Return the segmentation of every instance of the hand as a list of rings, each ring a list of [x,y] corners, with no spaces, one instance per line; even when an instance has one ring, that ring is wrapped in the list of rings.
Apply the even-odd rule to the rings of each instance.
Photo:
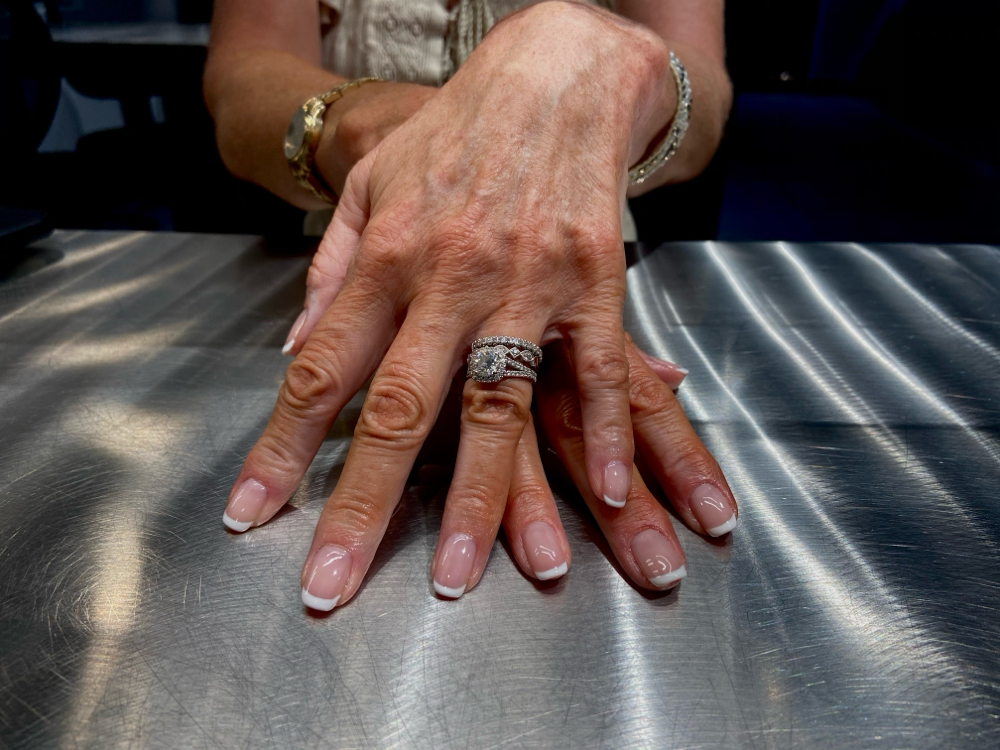
[[[538,424],[580,492],[623,570],[638,587],[660,591],[674,587],[687,575],[685,557],[667,513],[636,469],[627,503],[621,511],[609,507],[593,494],[587,483],[581,437],[580,398],[574,386],[570,360],[554,345],[545,354],[551,361],[536,390],[536,413]],[[671,388],[685,377],[677,366],[647,356],[629,341],[627,348],[630,368],[630,405],[637,446],[649,472],[646,479],[656,481],[679,516],[695,532],[716,537],[729,533],[736,524],[737,506],[720,467],[693,431]],[[527,575],[543,581],[566,573],[570,560],[569,548],[539,457],[532,423],[523,433],[503,524],[516,561]]]
[[[636,471],[626,507],[618,512],[608,507],[589,490],[584,469],[579,400],[566,354],[560,346],[548,346],[546,371],[537,386],[534,415],[522,434],[502,524],[514,559],[526,575],[544,582],[567,574],[570,564],[570,550],[541,460],[535,432],[537,424],[579,490],[624,572],[640,588],[661,591],[675,587],[686,575],[686,560],[666,510],[647,488],[646,480],[659,486],[682,520],[696,533],[717,537],[732,531],[736,520],[736,503],[718,464],[697,437],[673,393],[687,373],[676,365],[648,356],[629,341],[627,348],[630,366],[630,405],[637,446],[644,463],[645,481]],[[449,406],[456,400],[450,397],[433,433],[434,451],[424,450],[420,459],[434,463],[453,460],[455,447],[452,437],[460,414]],[[455,382],[453,396],[461,390],[461,382]]]
[[[330,608],[354,595],[373,557],[414,460],[437,415],[450,382],[474,338],[501,333],[539,341],[565,338],[579,396],[584,472],[590,493],[617,509],[631,496],[633,448],[629,404],[629,369],[621,320],[625,280],[618,220],[637,113],[667,71],[665,47],[654,36],[614,17],[581,6],[545,3],[511,17],[494,29],[449,84],[351,170],[341,203],[309,274],[306,311],[294,329],[289,350],[299,354],[289,369],[268,427],[248,456],[227,505],[227,524],[239,531],[267,521],[293,494],[333,419],[374,370],[374,374],[341,478],[320,519],[306,566],[306,581],[321,573],[335,582],[336,596],[306,601]],[[460,587],[434,580],[437,591],[452,596],[478,581],[502,518],[532,395],[528,381],[507,379],[489,387],[469,381],[465,388],[460,444],[433,569],[459,562]]]

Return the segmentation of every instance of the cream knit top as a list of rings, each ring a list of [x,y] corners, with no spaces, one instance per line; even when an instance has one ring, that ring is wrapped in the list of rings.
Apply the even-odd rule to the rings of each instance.
[[[496,22],[509,13],[532,4],[535,0],[458,0],[450,10],[448,0],[320,0],[323,17],[322,67],[346,78],[374,77],[441,87]],[[587,0],[611,9],[613,0]]]

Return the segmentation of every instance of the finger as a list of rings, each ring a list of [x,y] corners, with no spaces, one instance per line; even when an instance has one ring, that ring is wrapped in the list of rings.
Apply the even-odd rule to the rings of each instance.
[[[232,531],[241,532],[267,521],[287,502],[299,484],[334,419],[367,379],[388,347],[395,327],[393,312],[384,295],[373,295],[364,284],[350,284],[316,329],[316,335],[289,366],[268,424],[246,458],[228,498],[223,520]]]
[[[537,395],[539,420],[545,434],[582,495],[619,563],[633,581],[640,587],[656,590],[666,590],[676,585],[687,574],[685,557],[669,517],[662,505],[649,493],[638,472],[634,469],[626,504],[620,511],[608,505],[591,490],[585,463],[585,450],[582,436],[579,400],[572,388],[565,385],[569,369],[568,364],[560,363],[540,382]]]
[[[630,376],[630,397],[633,427],[637,446],[671,503],[688,526],[697,532],[716,537],[729,533],[736,525],[738,514],[737,504],[719,465],[695,433],[672,391],[640,357],[636,348],[629,350]]]
[[[446,502],[438,544],[431,572],[434,589],[441,596],[457,598],[473,587],[482,575],[496,536],[506,504],[518,445],[529,417],[533,385],[529,379],[508,376],[495,383],[480,383],[469,378],[464,388],[459,448],[453,477]],[[488,335],[500,331],[517,331],[519,327],[491,322],[484,327]],[[537,340],[541,330],[525,338]]]
[[[290,330],[281,353],[293,356],[298,353],[324,313],[334,301],[343,283],[350,262],[360,243],[362,234],[367,224],[369,212],[368,183],[374,151],[360,161],[348,175],[343,192],[332,219],[320,243],[308,273],[306,284],[307,290],[304,308]]]
[[[446,332],[449,327],[440,314],[422,315],[411,307],[410,314],[374,377],[369,388],[341,476],[320,517],[302,575],[302,598],[307,607],[327,611],[349,600],[356,593],[380,543],[392,513],[401,495],[417,454],[434,423],[451,379],[455,358]]]
[[[621,508],[625,504],[631,480],[634,448],[631,422],[629,416],[629,368],[620,316],[596,315],[571,333],[571,348],[579,393],[588,480],[592,491],[612,508]]]
[[[533,422],[530,418],[523,432],[516,452],[515,463],[503,519],[503,527],[515,559],[525,574],[544,581],[561,577],[568,572],[570,561],[570,550],[552,493],[546,479],[540,456]]]
[[[669,361],[656,358],[650,355],[635,345],[630,335],[626,333],[627,346],[632,348],[664,383],[675,392],[689,373],[687,369]]]

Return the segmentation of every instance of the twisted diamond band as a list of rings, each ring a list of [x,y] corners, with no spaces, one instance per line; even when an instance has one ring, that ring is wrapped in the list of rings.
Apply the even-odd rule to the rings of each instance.
[[[496,383],[506,377],[518,377],[527,379],[534,383],[537,379],[537,368],[542,358],[542,350],[530,341],[514,337],[492,336],[478,339],[472,343],[472,350],[467,359],[467,377],[482,383]]]

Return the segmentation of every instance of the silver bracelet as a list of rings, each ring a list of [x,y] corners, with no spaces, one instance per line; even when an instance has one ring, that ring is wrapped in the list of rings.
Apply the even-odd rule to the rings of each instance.
[[[677,85],[678,101],[676,112],[670,129],[662,141],[648,158],[628,170],[628,185],[640,184],[669,160],[678,149],[688,129],[692,102],[692,93],[689,78],[686,70],[672,50],[669,57],[670,65]]]

